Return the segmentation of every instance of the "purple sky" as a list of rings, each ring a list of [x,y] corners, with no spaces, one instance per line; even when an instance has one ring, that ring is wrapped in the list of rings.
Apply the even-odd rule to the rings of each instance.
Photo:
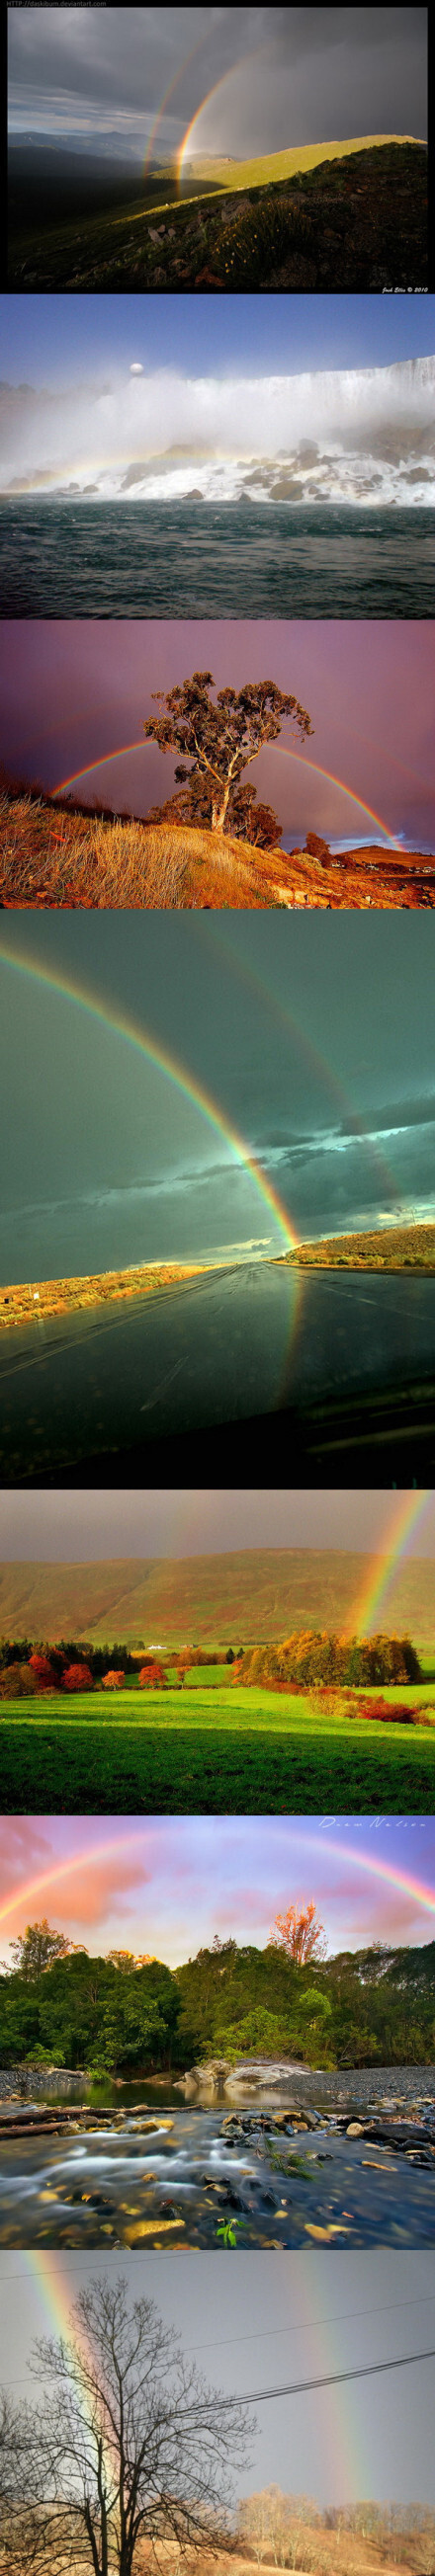
[[[234,1817],[130,1818],[61,1816],[56,1818],[9,1817],[0,1824],[0,1925],[4,1946],[30,1920],[47,1919],[97,1954],[117,1945],[158,1956],[174,1966],[211,1942],[215,1931],[264,1948],[277,1912],[314,1897],[332,1952],[377,1941],[428,1943],[434,1936],[435,1819],[419,1817],[343,1818]]]
[[[140,816],[172,791],[175,761],[141,738],[154,689],[166,690],[198,668],[211,670],[217,687],[269,676],[308,708],[315,732],[301,752],[290,720],[285,723],[280,743],[267,749],[246,773],[260,796],[271,802],[283,829],[283,843],[291,847],[312,828],[336,842],[382,838],[382,829],[420,848],[435,848],[435,747],[431,722],[435,650],[433,626],[424,621],[336,624],[328,621],[159,622],[151,621],[9,621],[0,628],[0,754],[7,770],[51,790],[91,762],[99,765],[77,779],[75,794],[91,804],[94,795],[116,808],[130,807]],[[127,745],[120,760],[107,757]]]

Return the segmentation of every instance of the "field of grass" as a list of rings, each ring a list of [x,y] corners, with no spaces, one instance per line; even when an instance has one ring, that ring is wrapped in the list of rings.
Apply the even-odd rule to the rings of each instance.
[[[229,180],[226,164],[209,162],[192,175],[192,196],[176,202],[166,185],[166,201],[158,203],[159,190],[153,189],[153,204],[138,190],[137,203],[77,215],[62,223],[10,229],[8,285],[25,291],[30,286],[50,291],[144,286],[146,290],[233,289],[259,284],[273,291],[283,285],[331,289],[341,287],[423,287],[426,277],[427,210],[426,187],[427,154],[424,144],[410,137],[361,138],[305,147],[235,165]],[[239,239],[230,243],[235,224]]]
[[[358,1714],[358,1697],[355,1693],[355,1717],[348,1719],[340,1693],[325,1713],[312,1695],[286,1697],[273,1692],[204,1685],[203,1674],[194,1688],[176,1694],[125,1689],[119,1696],[100,1692],[66,1701],[3,1703],[1,1713],[2,1803],[4,1813],[108,1812],[113,1813],[281,1812],[292,1813],[427,1813],[433,1811],[435,1782],[435,1731],[395,1724],[391,1734],[384,1722],[369,1724]],[[435,1687],[426,1683],[418,1688],[382,1691],[384,1699],[431,1702],[435,1719]]]

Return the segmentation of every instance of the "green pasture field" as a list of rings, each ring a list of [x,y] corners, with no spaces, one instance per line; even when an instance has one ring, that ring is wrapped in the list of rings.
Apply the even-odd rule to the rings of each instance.
[[[355,1691],[355,1716],[348,1718],[339,1691],[334,1705],[322,1710],[314,1694],[288,1697],[268,1690],[211,1687],[199,1673],[193,1689],[138,1692],[137,1683],[114,1695],[100,1691],[75,1697],[3,1703],[1,1721],[1,1795],[3,1812],[216,1813],[432,1813],[435,1779],[435,1732],[395,1725],[391,1733],[383,1721],[368,1724],[359,1713],[359,1695]],[[432,1703],[435,1722],[435,1686],[427,1682],[417,1687],[381,1690],[384,1699]]]

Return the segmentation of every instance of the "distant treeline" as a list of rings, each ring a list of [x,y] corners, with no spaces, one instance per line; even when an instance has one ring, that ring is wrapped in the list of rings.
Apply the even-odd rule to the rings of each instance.
[[[13,1968],[0,1977],[0,2065],[45,2064],[139,2074],[172,2068],[175,2073],[219,2055],[234,2063],[240,2056],[291,2057],[316,2067],[430,2063],[435,2052],[435,1941],[421,1948],[393,1948],[379,1944],[358,1952],[301,1964],[289,1955],[282,1939],[271,1937],[264,1950],[219,1939],[173,1972],[160,1960],[117,1951],[94,1958],[45,1924],[30,1926],[13,1947]]]
[[[310,1630],[293,1634],[282,1642],[216,1650],[196,1647],[131,1650],[124,1642],[103,1645],[81,1640],[33,1641],[26,1638],[0,1642],[0,1699],[62,1689],[81,1691],[100,1685],[120,1688],[128,1678],[153,1687],[167,1687],[170,1673],[182,1685],[190,1670],[233,1665],[235,1685],[294,1690],[320,1686],[357,1688],[385,1684],[414,1684],[424,1679],[417,1651],[411,1639],[379,1634],[366,1640]]]
[[[128,1679],[153,1688],[167,1686],[169,1672],[175,1673],[180,1687],[190,1669],[232,1664],[243,1655],[243,1647],[235,1651],[230,1647],[220,1652],[189,1648],[167,1650],[165,1664],[154,1652],[143,1649],[132,1652],[125,1643],[101,1646],[78,1640],[61,1641],[53,1646],[50,1641],[35,1642],[25,1638],[0,1643],[0,1699],[38,1695],[61,1690],[82,1692],[95,1687],[121,1688]]]

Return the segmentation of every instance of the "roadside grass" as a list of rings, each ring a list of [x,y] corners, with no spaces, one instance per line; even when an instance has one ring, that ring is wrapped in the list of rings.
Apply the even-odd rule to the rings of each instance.
[[[46,1707],[30,1702],[3,1703],[1,1722],[3,1812],[216,1813],[432,1813],[435,1781],[435,1732],[395,1725],[390,1735],[384,1723],[345,1718],[342,1710],[316,1708],[315,1695],[286,1698],[271,1692],[208,1689],[180,1692],[138,1692],[136,1686],[119,1694],[78,1695],[73,1707],[54,1697]],[[417,1689],[383,1692],[389,1698],[432,1700],[435,1720],[435,1689],[426,1683]]]

